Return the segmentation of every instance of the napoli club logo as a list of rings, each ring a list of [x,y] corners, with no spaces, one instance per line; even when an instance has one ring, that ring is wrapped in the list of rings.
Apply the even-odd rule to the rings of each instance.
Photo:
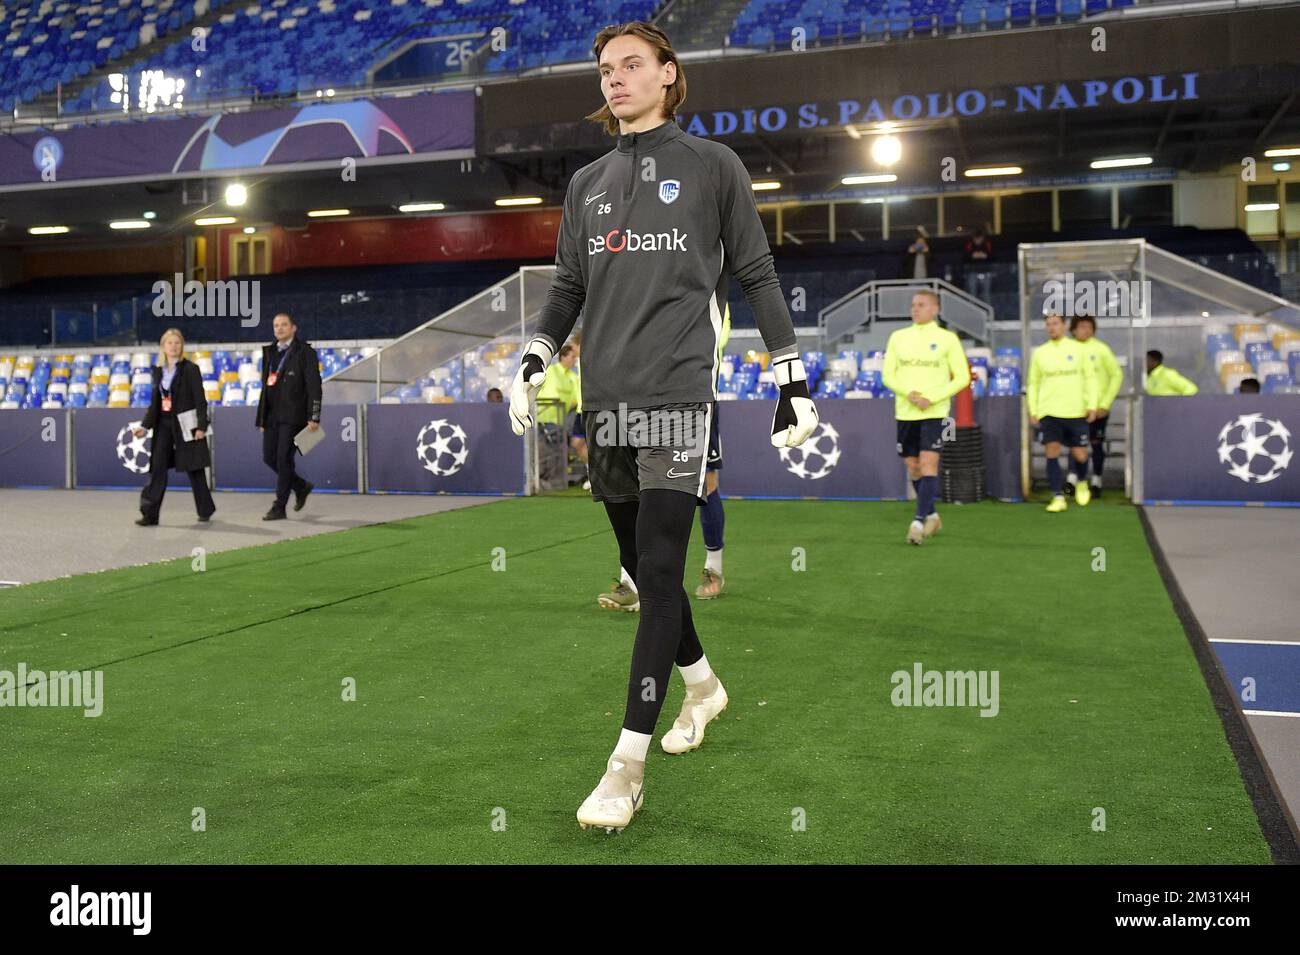
[[[675,179],[668,179],[661,182],[659,186],[659,197],[662,202],[666,204],[670,204],[676,200],[680,194],[680,181]]]
[[[416,453],[422,467],[436,476],[443,477],[453,475],[463,467],[468,457],[468,446],[467,435],[459,425],[443,419],[437,419],[424,426],[418,435]]]
[[[1254,413],[1240,416],[1225,425],[1219,434],[1217,451],[1219,462],[1226,467],[1228,474],[1246,483],[1266,484],[1281,475],[1290,463],[1293,453],[1289,446],[1289,431],[1282,422]]]

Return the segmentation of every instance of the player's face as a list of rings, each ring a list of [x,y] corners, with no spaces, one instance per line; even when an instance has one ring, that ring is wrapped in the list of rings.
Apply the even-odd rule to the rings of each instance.
[[[665,87],[676,81],[676,67],[672,63],[660,64],[653,48],[647,41],[635,36],[619,36],[607,43],[602,52],[599,66],[602,92],[612,113],[624,124],[632,124],[648,114],[661,116]]]
[[[284,315],[277,315],[273,321],[273,332],[277,341],[285,341],[292,337],[292,324],[288,316]]]
[[[910,308],[912,320],[916,323],[926,323],[934,320],[940,308],[934,298],[928,295],[917,294],[912,297]]]
[[[1086,341],[1093,337],[1094,329],[1092,322],[1079,321],[1072,335],[1079,341]]]
[[[1066,327],[1064,320],[1060,315],[1048,315],[1045,322],[1047,332],[1050,339],[1055,340],[1061,338],[1064,334]]]

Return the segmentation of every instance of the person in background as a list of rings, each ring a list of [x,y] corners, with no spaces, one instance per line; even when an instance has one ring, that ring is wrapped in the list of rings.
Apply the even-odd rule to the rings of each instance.
[[[1089,439],[1092,450],[1092,473],[1089,479],[1093,496],[1099,496],[1102,490],[1105,455],[1106,427],[1110,408],[1118,394],[1123,381],[1123,374],[1112,350],[1107,344],[1095,336],[1095,319],[1087,315],[1079,315],[1071,318],[1070,329],[1076,342],[1083,346],[1083,352],[1096,378],[1096,392],[1099,403],[1089,421]],[[1068,496],[1075,494],[1074,483],[1071,477],[1066,479],[1065,492]]]
[[[1045,509],[1052,513],[1064,512],[1067,508],[1059,456],[1063,445],[1069,449],[1076,480],[1075,501],[1084,507],[1091,501],[1091,490],[1087,480],[1089,457],[1088,423],[1093,420],[1100,401],[1096,393],[1097,379],[1080,343],[1068,336],[1066,322],[1061,314],[1050,312],[1044,316],[1048,340],[1033,351],[1028,377],[1027,404],[1030,424],[1037,428],[1037,440],[1043,444],[1052,499]]]
[[[503,395],[500,389],[494,387],[489,389],[486,395],[486,401],[490,403],[503,403]]]
[[[902,278],[926,278],[929,274],[930,249],[928,243],[928,234],[923,226],[918,226],[913,241],[908,245],[904,258]]]
[[[1161,351],[1152,349],[1146,353],[1146,378],[1145,389],[1148,394],[1155,396],[1192,396],[1197,394],[1199,389],[1194,383],[1175,370],[1163,364],[1164,357]]]
[[[991,274],[987,268],[993,257],[993,247],[982,225],[975,228],[970,239],[966,241],[963,253],[965,289],[970,295],[987,301],[990,292]]]
[[[575,361],[570,373],[573,378],[575,390],[577,394],[577,404],[572,423],[570,445],[584,467],[584,480],[582,488],[589,491],[590,485],[587,438],[583,421],[581,394],[580,361],[582,334],[580,330],[569,339],[575,351]]]
[[[263,347],[261,374],[263,385],[256,413],[256,425],[263,434],[263,461],[278,474],[274,504],[262,518],[267,521],[285,519],[288,497],[291,490],[295,493],[295,511],[301,510],[314,486],[296,473],[293,457],[296,449],[294,438],[303,428],[314,431],[320,427],[322,388],[318,355],[311,345],[297,336],[297,325],[289,314],[279,313],[273,319],[274,341]]]
[[[206,441],[208,412],[201,371],[198,366],[184,357],[184,338],[179,330],[169,327],[160,338],[161,364],[152,369],[153,386],[150,405],[140,425],[133,429],[135,437],[143,437],[151,428],[154,432],[150,453],[150,478],[139,498],[142,517],[135,522],[143,527],[159,524],[159,513],[168,482],[168,471],[173,467],[188,474],[194,496],[199,521],[207,523],[216,509],[207,481],[205,469],[211,466],[210,450]],[[196,412],[196,428],[190,441],[181,432],[178,415],[191,410]]]
[[[1239,385],[1238,394],[1259,394],[1261,389],[1260,383],[1257,378],[1244,378]]]

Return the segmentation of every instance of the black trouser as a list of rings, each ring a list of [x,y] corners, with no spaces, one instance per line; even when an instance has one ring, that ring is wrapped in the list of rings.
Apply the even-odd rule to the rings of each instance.
[[[175,455],[174,438],[170,416],[163,414],[154,429],[154,438],[150,458],[150,478],[141,493],[140,508],[142,515],[149,520],[157,520],[168,483],[168,475],[174,464]],[[206,469],[187,471],[195,501],[196,511],[200,517],[210,516],[216,509],[207,481]]]
[[[293,440],[295,435],[308,425],[306,421],[296,424],[268,421],[263,434],[263,459],[267,466],[277,473],[275,508],[285,510],[290,492],[301,493],[308,483],[296,473],[294,459],[296,448]]]
[[[618,541],[622,566],[636,583],[640,601],[640,617],[633,652],[623,727],[636,733],[652,734],[660,712],[675,661],[681,668],[697,662],[705,655],[693,624],[689,601],[682,584],[689,541],[698,501],[693,494],[675,490],[654,488],[641,491],[639,501],[604,504]]]

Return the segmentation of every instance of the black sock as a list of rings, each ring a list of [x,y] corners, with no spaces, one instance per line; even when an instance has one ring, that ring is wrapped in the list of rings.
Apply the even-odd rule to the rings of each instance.
[[[674,662],[694,655],[693,663],[703,652],[690,621],[687,599],[682,585],[688,544],[695,517],[696,500],[692,494],[669,489],[647,489],[641,493],[636,526],[637,556],[637,584],[640,602],[640,618],[632,654],[624,728],[637,733],[652,734],[665,698]]]

